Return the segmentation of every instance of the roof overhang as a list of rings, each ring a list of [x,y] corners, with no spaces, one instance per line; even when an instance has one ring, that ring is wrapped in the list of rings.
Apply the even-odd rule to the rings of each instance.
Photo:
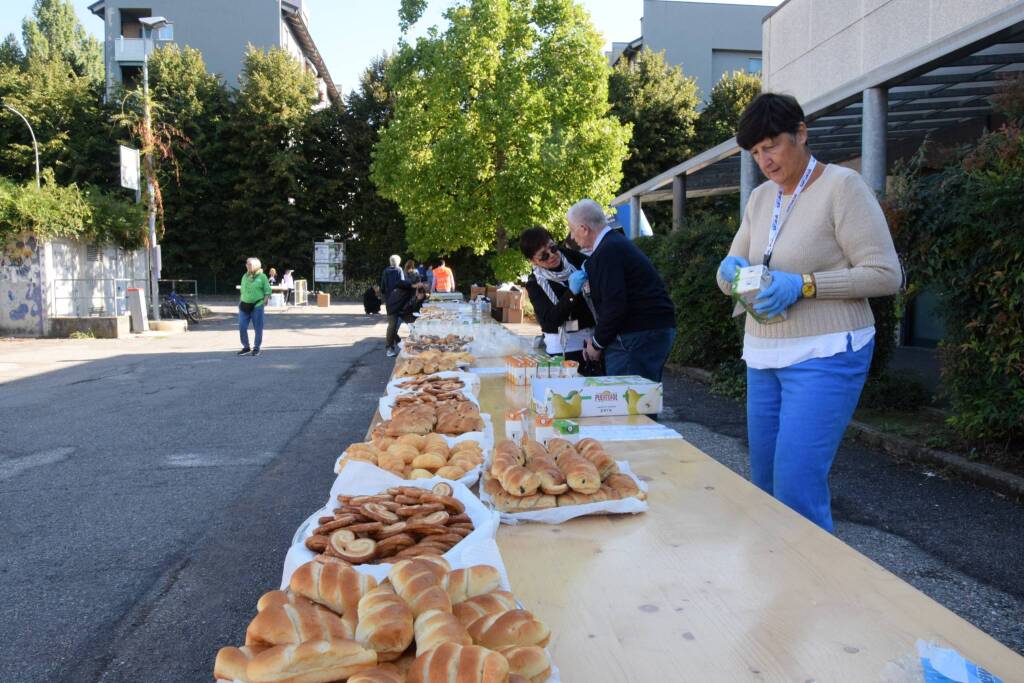
[[[105,14],[105,0],[99,0],[91,4],[87,8],[88,11],[98,16],[103,17]]]
[[[1024,3],[1016,3],[1008,8],[923,48],[884,65],[834,90],[803,104],[807,116],[810,144],[816,156],[827,163],[847,161],[860,157],[863,116],[862,93],[869,88],[884,87],[888,90],[887,145],[920,144],[926,137],[973,122],[986,122],[993,112],[990,100],[1006,75],[1024,75]],[[616,197],[611,206],[622,205],[638,194],[643,202],[671,199],[671,192],[664,191],[678,175],[687,175],[687,196],[692,197],[739,186],[739,147],[733,138],[672,168]]]
[[[325,82],[330,100],[336,104],[341,102],[341,96],[317,47],[309,31],[301,11],[301,3],[283,0],[281,4],[283,17],[293,31],[303,51],[316,68],[319,75]]]

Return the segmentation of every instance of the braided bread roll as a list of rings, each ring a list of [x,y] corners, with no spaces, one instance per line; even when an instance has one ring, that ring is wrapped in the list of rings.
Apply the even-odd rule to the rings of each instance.
[[[510,673],[519,675],[531,683],[543,683],[551,674],[551,663],[546,653],[542,647],[534,646],[509,646],[500,648],[496,650],[505,657],[509,663]]]
[[[568,490],[568,486],[565,482],[564,476],[552,459],[543,457],[534,457],[526,464],[527,468],[536,473],[540,479],[540,490],[546,494],[557,495],[563,493]]]
[[[493,649],[514,645],[525,646],[530,645],[545,646],[550,638],[550,629],[542,622],[536,620],[530,612],[520,609],[514,609],[505,612],[486,615],[472,622],[467,629],[474,642],[481,646]]]
[[[255,646],[245,646],[241,647],[225,647],[220,649],[217,654],[214,667],[214,679],[231,681],[240,680],[247,681],[247,671],[249,663],[255,656],[267,648]]]
[[[457,643],[461,645],[473,645],[472,640],[468,634],[465,626],[451,613],[434,610],[428,610],[417,617],[414,625],[417,657],[443,643],[450,642]]]
[[[404,600],[397,595],[390,584],[385,583],[378,586],[364,595],[358,604],[358,623],[355,633],[355,639],[364,646],[377,652],[379,661],[387,661],[398,658],[413,641],[413,613]]]
[[[453,606],[454,614],[463,624],[467,626],[479,618],[489,614],[500,613],[516,609],[516,603],[513,594],[507,591],[495,591],[481,595],[475,596]]]
[[[417,559],[394,564],[389,574],[389,578],[399,596],[411,607],[414,617],[433,609],[451,613],[452,605],[450,599],[441,582],[445,572],[438,574],[439,565]]]
[[[351,639],[354,634],[354,616],[347,621],[325,609],[297,604],[285,604],[269,607],[258,613],[248,626],[246,633],[246,645],[275,645],[296,644],[314,640],[342,640]]]
[[[249,683],[326,683],[347,679],[362,670],[373,668],[377,664],[376,652],[362,648],[357,642],[349,640],[314,640],[308,642],[271,648],[260,653],[249,663],[245,680]]]
[[[570,455],[567,450],[561,453],[557,463],[564,476],[569,487],[575,491],[587,494],[595,493],[600,489],[601,479],[596,467],[588,460],[578,455]]]
[[[360,573],[347,564],[335,563],[323,563],[311,561],[299,567],[291,576],[289,587],[293,592],[325,606],[341,616],[355,615],[361,598],[378,584],[372,576]]]
[[[500,574],[495,567],[488,565],[477,565],[452,571],[445,576],[443,583],[454,606],[473,597],[489,593],[496,590],[500,587],[501,579]]]
[[[465,646],[450,642],[444,643],[417,657],[408,673],[407,683],[506,683],[508,679],[509,669],[507,660],[501,655],[484,648],[471,645]]]

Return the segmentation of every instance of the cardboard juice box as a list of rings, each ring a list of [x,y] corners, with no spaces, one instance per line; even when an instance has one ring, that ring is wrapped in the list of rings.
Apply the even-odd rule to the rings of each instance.
[[[535,380],[532,385],[532,403],[536,413],[555,419],[618,415],[656,414],[662,411],[663,384],[637,376],[608,376],[604,377],[582,377]]]

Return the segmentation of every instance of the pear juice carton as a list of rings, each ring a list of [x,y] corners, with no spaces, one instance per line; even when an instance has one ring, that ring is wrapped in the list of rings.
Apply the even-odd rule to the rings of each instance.
[[[663,384],[637,376],[608,376],[604,377],[582,377],[535,380],[532,385],[532,400],[535,412],[553,419],[569,419],[600,416],[654,414],[662,411]]]

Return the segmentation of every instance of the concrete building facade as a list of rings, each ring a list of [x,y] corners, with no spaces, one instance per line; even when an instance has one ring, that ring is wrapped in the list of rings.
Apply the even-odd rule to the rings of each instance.
[[[642,37],[627,43],[614,43],[608,55],[610,63],[614,65],[620,58],[628,59],[645,46],[655,52],[664,51],[667,63],[680,66],[685,74],[695,78],[702,94],[706,98],[714,84],[725,74],[735,71],[760,72],[762,67],[762,20],[771,8],[763,6],[720,3],[707,3],[670,0],[644,0],[641,24]]]
[[[144,51],[141,17],[165,16],[173,25],[160,30],[152,37],[156,46],[172,43],[197,49],[202,53],[208,70],[221,76],[229,86],[237,86],[247,44],[263,49],[278,47],[287,50],[317,77],[322,102],[339,102],[340,95],[309,32],[309,15],[302,0],[99,0],[88,7],[90,11],[104,21],[104,53],[107,91],[111,92],[118,84],[135,82],[140,76]]]

